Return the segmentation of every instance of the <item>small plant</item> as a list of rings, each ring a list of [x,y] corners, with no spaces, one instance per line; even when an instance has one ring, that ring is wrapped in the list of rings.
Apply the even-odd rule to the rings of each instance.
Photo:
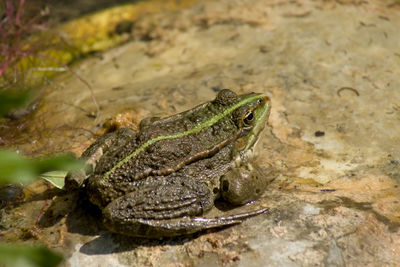
[[[41,4],[36,1],[28,6],[28,1],[24,0],[0,0],[0,90],[9,89],[13,89],[20,90],[26,88],[33,88],[40,84],[35,78],[42,78],[60,71],[68,71],[85,84],[90,91],[98,114],[99,112],[99,107],[95,98],[92,88],[88,82],[68,67],[66,63],[70,62],[76,55],[81,53],[77,49],[73,47],[56,32],[50,30],[48,16],[50,12],[48,8],[38,9]]]
[[[0,243],[0,264],[3,266],[17,267],[19,266],[42,267],[54,267],[60,264],[63,259],[61,255],[52,251],[45,247],[41,246],[35,246],[19,245]]]
[[[2,79],[4,89],[9,85],[18,82],[24,78],[23,74],[28,69],[40,61],[37,57],[39,51],[45,47],[43,38],[32,38],[33,34],[37,34],[45,29],[44,23],[48,14],[48,9],[37,12],[34,10],[27,11],[26,6],[26,0],[2,0],[0,8],[0,76]]]

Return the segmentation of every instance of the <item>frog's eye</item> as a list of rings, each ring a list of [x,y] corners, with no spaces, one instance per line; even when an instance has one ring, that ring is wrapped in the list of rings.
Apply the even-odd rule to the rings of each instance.
[[[249,111],[247,111],[244,117],[244,123],[247,125],[252,124],[250,123],[254,120],[254,116],[253,112]]]

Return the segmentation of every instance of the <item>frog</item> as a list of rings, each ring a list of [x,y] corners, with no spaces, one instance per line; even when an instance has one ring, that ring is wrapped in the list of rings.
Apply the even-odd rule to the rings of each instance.
[[[239,95],[228,89],[222,89],[213,100],[206,102],[186,111],[165,118],[153,117],[145,118],[140,122],[138,130],[124,128],[104,135],[95,141],[82,155],[88,166],[85,171],[66,176],[65,186],[70,189],[82,188],[90,201],[101,210],[104,227],[114,233],[131,236],[149,238],[162,238],[193,234],[205,230],[238,224],[251,217],[267,212],[267,208],[257,209],[236,214],[210,218],[205,215],[214,207],[216,199],[221,199],[233,205],[242,205],[257,200],[264,192],[267,185],[262,170],[253,160],[254,150],[269,117],[271,106],[270,97],[261,93],[248,93]]]

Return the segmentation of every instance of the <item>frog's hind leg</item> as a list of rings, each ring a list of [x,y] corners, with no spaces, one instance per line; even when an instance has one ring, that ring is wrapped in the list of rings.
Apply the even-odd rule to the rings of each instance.
[[[201,184],[187,184],[185,185],[167,185],[143,188],[136,190],[117,199],[110,203],[103,211],[104,219],[104,223],[110,231],[128,235],[152,238],[168,237],[194,233],[206,229],[230,225],[237,224],[249,217],[257,215],[266,211],[265,209],[225,217],[213,218],[200,218],[192,216],[199,215],[208,210],[213,206],[213,198],[207,187]]]
[[[136,236],[157,237],[179,235],[173,231],[184,230],[184,216],[194,216],[199,215],[210,209],[213,205],[213,195],[205,184],[195,182],[188,180],[176,184],[151,186],[138,189],[116,199],[106,206],[103,210],[104,223],[111,231],[124,234]],[[157,228],[162,228],[161,222],[167,222],[176,220],[174,226],[170,225],[166,227],[165,231]],[[159,229],[160,235],[157,232]]]

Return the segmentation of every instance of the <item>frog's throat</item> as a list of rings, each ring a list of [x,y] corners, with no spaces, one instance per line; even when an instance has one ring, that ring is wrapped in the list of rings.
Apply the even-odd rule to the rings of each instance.
[[[111,173],[128,161],[132,158],[136,156],[144,150],[149,146],[159,141],[167,139],[173,139],[180,138],[184,137],[188,135],[197,133],[206,128],[210,127],[216,123],[223,118],[227,116],[240,107],[258,99],[266,98],[264,94],[259,94],[244,99],[236,104],[227,109],[206,121],[200,123],[191,129],[184,132],[174,134],[170,135],[159,136],[149,140],[143,144],[132,153],[120,161],[115,165],[107,172],[105,174],[103,178],[106,181]]]

